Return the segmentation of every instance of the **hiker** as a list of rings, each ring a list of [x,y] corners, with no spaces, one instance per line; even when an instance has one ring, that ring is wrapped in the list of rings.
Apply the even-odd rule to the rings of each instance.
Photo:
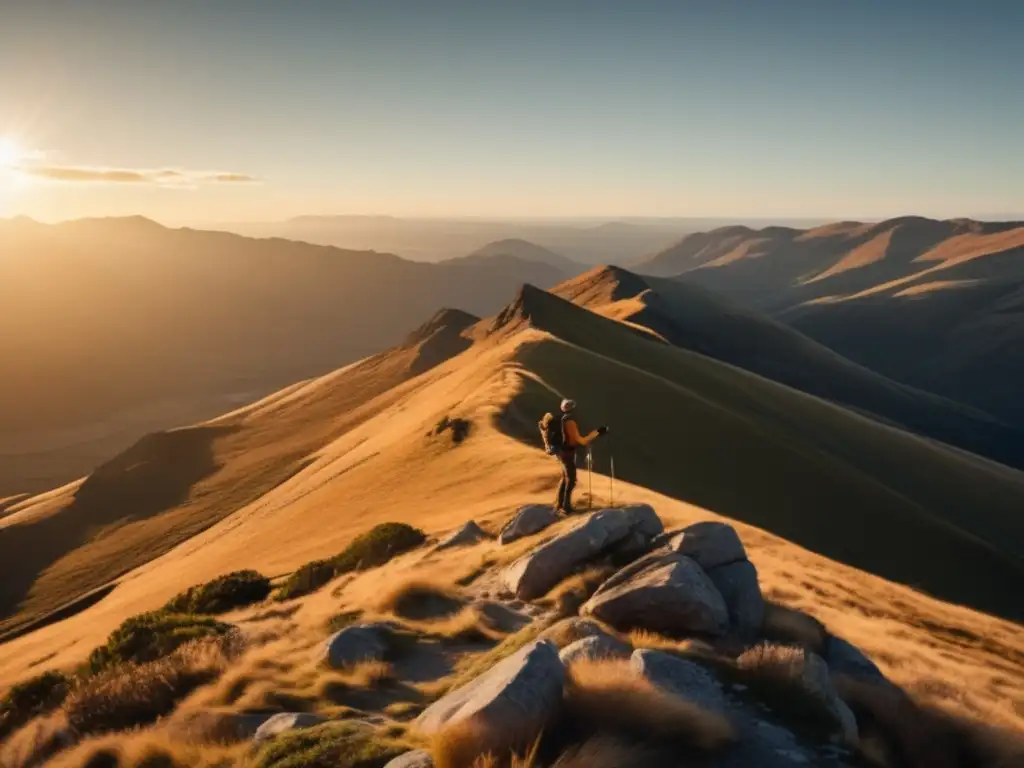
[[[557,493],[556,509],[566,515],[574,514],[571,499],[577,480],[576,463],[576,449],[585,446],[608,431],[607,426],[602,426],[585,436],[581,435],[574,415],[575,401],[565,398],[561,403],[562,418],[557,423],[552,413],[546,413],[539,424],[546,450],[551,455],[555,456],[560,462],[562,474]]]

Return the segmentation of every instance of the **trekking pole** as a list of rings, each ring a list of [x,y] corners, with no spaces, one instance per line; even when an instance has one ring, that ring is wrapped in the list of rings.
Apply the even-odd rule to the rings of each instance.
[[[614,481],[615,477],[614,462],[614,456],[610,439],[609,441],[610,467],[610,499],[609,506],[614,508]]]
[[[588,511],[592,510],[593,497],[592,486],[592,468],[593,464],[592,453],[592,448],[588,446],[587,454],[588,476]]]

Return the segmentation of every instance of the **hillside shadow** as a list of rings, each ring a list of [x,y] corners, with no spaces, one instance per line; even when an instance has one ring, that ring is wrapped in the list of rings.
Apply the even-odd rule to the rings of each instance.
[[[147,434],[130,448],[97,468],[79,487],[69,505],[45,518],[33,520],[30,524],[9,526],[0,530],[0,552],[17,554],[4,560],[0,568],[0,617],[9,618],[29,594],[39,577],[65,556],[99,536],[107,529],[151,519],[185,502],[194,486],[217,470],[213,444],[217,439],[236,431],[236,427],[210,426]]]
[[[1024,583],[1024,570],[1018,562],[943,520],[944,511],[924,502],[930,493],[912,494],[907,487],[898,492],[886,484],[885,478],[844,459],[846,453],[799,423],[800,413],[791,414],[792,424],[767,411],[757,413],[739,405],[727,411],[691,391],[672,390],[673,385],[603,358],[582,358],[586,353],[560,345],[541,343],[521,353],[526,369],[544,372],[544,381],[579,401],[581,427],[588,430],[600,423],[612,424],[610,436],[594,444],[594,471],[607,475],[614,454],[616,478],[760,528],[827,557],[948,600],[1018,621],[1024,618],[1024,609],[1016,595]],[[523,376],[520,390],[496,417],[496,428],[531,447],[541,448],[537,419],[558,402],[544,384]],[[586,478],[581,476],[581,492],[586,489]],[[552,460],[552,478],[558,474]]]

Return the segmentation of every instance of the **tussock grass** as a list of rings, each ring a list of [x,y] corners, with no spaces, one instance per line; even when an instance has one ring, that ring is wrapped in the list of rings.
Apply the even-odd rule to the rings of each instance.
[[[821,622],[807,614],[774,602],[766,601],[762,630],[762,634],[765,638],[774,642],[802,646],[819,655],[823,655],[829,632]]]
[[[455,589],[436,580],[413,576],[393,583],[380,596],[375,606],[378,611],[391,613],[402,618],[420,621],[428,621],[447,617],[460,611],[465,604],[465,600]]]
[[[199,687],[217,679],[230,662],[220,642],[206,640],[193,642],[177,649],[167,656],[145,664],[124,663],[85,680],[72,690],[63,704],[63,710],[69,724],[80,734],[98,734],[129,729],[148,724],[172,712],[180,701]]]
[[[271,591],[270,579],[253,570],[244,570],[230,573],[206,583],[193,586],[171,599],[163,608],[164,612],[182,614],[219,614],[261,602],[267,598]]]
[[[604,633],[614,637],[619,637],[619,633],[595,619],[570,617],[557,621],[542,632],[541,636],[552,641],[561,649],[578,640],[597,634]]]
[[[259,751],[254,762],[254,768],[382,768],[387,762],[408,750],[408,745],[390,737],[378,733],[368,725],[352,721],[328,722],[315,727],[283,734]]]
[[[737,679],[748,686],[751,692],[778,713],[784,716],[802,729],[826,737],[834,733],[841,724],[827,704],[827,692],[819,689],[812,676],[808,674],[810,662],[807,649],[790,646],[763,644],[750,649],[736,660]]]
[[[210,618],[186,614],[176,614],[157,611],[132,617],[123,622],[109,637],[106,644],[93,650],[88,659],[86,666],[88,673],[95,674],[107,670],[121,663],[143,663],[153,661],[169,654],[181,646],[198,639],[225,635],[233,629],[232,625],[220,622]]]
[[[491,723],[477,716],[454,724],[442,730],[431,740],[430,751],[436,768],[534,768],[538,766],[537,755],[542,735],[543,722],[518,722],[515,729],[508,723]]]
[[[61,705],[67,695],[72,683],[71,679],[59,671],[48,671],[12,687],[0,702],[0,741],[36,717],[52,711]]]
[[[539,602],[553,606],[560,617],[567,617],[577,615],[580,608],[609,577],[615,572],[614,568],[596,566],[567,578],[551,589]]]
[[[708,754],[723,748],[735,738],[733,728],[726,719],[663,690],[636,673],[627,660],[580,660],[569,669],[565,693],[564,715],[574,731],[581,733],[609,733],[644,744],[668,746],[700,754]]]
[[[316,591],[337,576],[382,565],[391,559],[423,544],[427,538],[422,531],[403,523],[382,523],[352,541],[347,548],[330,559],[313,561],[304,565],[288,578],[275,595],[277,600],[293,599]]]
[[[444,643],[485,643],[502,641],[507,635],[496,627],[493,621],[475,606],[466,606],[456,614],[440,621],[418,623],[413,625],[414,629],[429,637],[437,639]]]
[[[47,763],[47,768],[135,768],[238,768],[246,764],[245,747],[233,746],[200,745],[173,741],[167,734],[150,729],[136,733],[90,739]],[[26,765],[14,768],[30,768]]]
[[[395,681],[396,677],[393,667],[388,661],[364,661],[345,671],[342,676],[346,683],[355,687],[366,688],[378,688]]]
[[[36,718],[20,729],[0,739],[0,766],[7,768],[19,768],[41,765],[52,756],[74,744],[77,739],[69,730],[67,721],[62,712],[58,711],[50,715]]]
[[[692,639],[675,639],[647,630],[632,630],[628,636],[628,640],[634,648],[656,650],[688,656],[712,656],[714,652],[712,647],[703,641]]]
[[[916,768],[1007,768],[1024,765],[1024,735],[1004,730],[921,703],[903,691],[893,687],[840,675],[835,677],[835,685],[841,697],[851,707],[858,721],[863,756],[872,765],[882,768],[906,765]]]

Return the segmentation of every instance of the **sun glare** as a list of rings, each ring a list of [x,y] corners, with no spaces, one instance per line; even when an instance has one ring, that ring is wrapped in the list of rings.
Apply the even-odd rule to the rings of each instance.
[[[15,141],[9,139],[0,137],[0,168],[15,166],[24,159],[25,154]]]

